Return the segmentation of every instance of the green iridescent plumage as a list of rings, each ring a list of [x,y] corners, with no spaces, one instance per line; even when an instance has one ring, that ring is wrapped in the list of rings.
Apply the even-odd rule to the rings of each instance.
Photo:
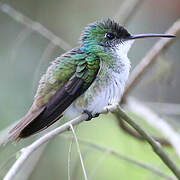
[[[108,42],[105,37],[105,33],[109,32],[113,32],[117,34],[117,31],[126,31],[122,27],[110,20],[103,22],[99,22],[89,25],[84,31],[81,36],[81,44],[79,47],[75,48],[70,51],[59,57],[54,61],[52,63],[45,74],[42,77],[39,84],[32,107],[26,115],[11,131],[11,138],[19,138],[26,137],[43,129],[47,127],[56,121],[61,115],[66,108],[77,98],[77,104],[84,104],[88,102],[88,98],[91,99],[92,95],[88,92],[80,97],[79,96],[85,92],[91,85],[96,78],[97,74],[99,73],[105,77],[105,68],[100,73],[101,65],[102,58],[110,66],[113,62],[113,54],[109,51],[105,51],[105,46]],[[92,89],[96,91],[96,89],[93,85]],[[97,84],[100,86],[100,80]]]
[[[19,138],[26,137],[52,124],[71,103],[89,87],[95,78],[97,74],[100,67],[100,59],[95,55],[91,53],[85,51],[81,51],[80,48],[75,48],[62,56],[53,61],[51,65],[41,79],[39,85],[35,98],[34,102],[31,108],[23,120],[14,127],[11,132],[15,131],[10,138]],[[66,93],[66,97],[70,96],[66,100],[66,101],[60,111],[58,109],[60,108],[55,105],[55,109],[60,113],[57,117],[52,114],[48,115],[50,118],[49,122],[42,121],[40,114],[46,114],[42,112],[54,111],[53,110],[51,106],[49,109],[52,109],[52,110],[48,110],[48,105],[52,101],[56,101],[55,96],[61,89]],[[81,80],[80,87],[75,83]],[[32,115],[32,113],[36,116],[30,116],[29,120],[29,114]],[[77,88],[77,93],[73,90]],[[65,91],[63,90],[65,85]],[[53,103],[57,105],[57,102]],[[39,127],[37,126],[39,123]],[[32,131],[32,127],[34,127]],[[36,121],[33,120],[36,119]],[[66,88],[67,85],[67,90]]]
[[[54,61],[48,69],[46,73],[42,76],[38,90],[36,94],[35,99],[37,99],[41,100],[41,105],[42,105],[48,102],[49,98],[53,96],[59,88],[61,86],[74,76],[81,78],[84,80],[84,85],[83,83],[84,89],[88,87],[92,81],[99,68],[99,58],[97,58],[94,54],[83,52],[79,49],[76,48],[68,52]]]
[[[125,84],[129,76],[130,64],[127,54],[135,38],[138,39],[145,37],[174,37],[170,35],[155,35],[151,34],[147,35],[130,35],[126,29],[108,18],[107,20],[96,22],[87,26],[81,36],[80,46],[62,55],[52,62],[46,73],[42,77],[32,106],[28,112],[14,128],[10,132],[10,140],[24,138],[36,133],[48,127],[64,115],[68,114],[88,112],[94,115],[102,111],[105,106],[114,103],[118,103],[124,90]]]

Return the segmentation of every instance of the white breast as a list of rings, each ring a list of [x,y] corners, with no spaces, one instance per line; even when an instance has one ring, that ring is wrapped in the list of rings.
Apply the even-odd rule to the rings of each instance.
[[[122,68],[122,63],[121,66],[121,71],[119,72],[115,72],[111,70],[110,70],[107,72],[111,78],[111,80],[104,86],[102,86],[102,87],[98,94],[95,95],[97,96],[94,96],[92,103],[89,105],[87,109],[92,112],[95,113],[102,111],[104,107],[110,104],[117,103],[119,102],[122,94],[123,94],[125,86],[127,80],[129,75],[130,65],[129,59],[126,56],[126,62]]]
[[[105,74],[106,77],[108,77],[108,81],[106,83],[106,78],[103,79],[105,79],[101,86],[98,86],[98,91],[94,88],[93,87],[97,82],[98,84],[98,78],[95,80],[91,86],[85,93],[89,93],[93,94],[93,99],[92,96],[90,100],[86,99],[88,102],[86,106],[77,106],[75,101],[69,108],[68,112],[72,114],[77,114],[76,112],[82,113],[85,109],[93,113],[94,114],[101,112],[104,108],[106,106],[110,104],[117,103],[119,103],[121,97],[124,91],[125,85],[129,75],[130,67],[130,62],[127,56],[128,51],[132,45],[133,41],[126,41],[128,42],[124,42],[124,44],[120,44],[115,50],[116,50],[116,58],[115,67],[117,68],[112,68],[106,69]],[[94,93],[93,91],[92,89],[94,89]]]

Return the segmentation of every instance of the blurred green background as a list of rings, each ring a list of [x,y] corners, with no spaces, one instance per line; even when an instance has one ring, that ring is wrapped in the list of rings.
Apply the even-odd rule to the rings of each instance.
[[[23,116],[31,105],[39,79],[49,65],[50,62],[60,55],[65,52],[62,48],[52,45],[49,40],[45,38],[40,34],[31,30],[0,10],[0,117],[0,130],[2,131]],[[116,0],[106,1],[108,0],[49,0],[5,0],[0,3],[6,3],[24,15],[35,21],[40,23],[56,35],[61,38],[73,47],[77,46],[79,38],[84,26],[94,21],[109,17],[112,18],[118,14],[124,1]],[[179,104],[180,100],[179,92],[180,86],[180,50],[179,52],[180,42],[178,38],[163,54],[159,56],[156,64],[148,71],[143,79],[134,90],[131,94],[147,104],[156,103],[174,103]],[[100,117],[81,124],[76,128],[77,136],[115,150],[138,160],[151,164],[166,173],[172,174],[153,152],[149,145],[125,134],[119,127],[114,115],[101,115]],[[64,180],[68,179],[68,153],[71,140],[58,136],[48,143],[48,145],[35,154],[26,164],[16,178],[19,180],[23,179],[38,180],[43,179]],[[122,179],[153,180],[164,179],[154,174],[149,171],[127,162],[104,152],[100,152],[94,148],[81,144],[81,148],[88,176],[92,180],[117,180]],[[132,33],[164,33],[180,16],[180,0],[149,0],[147,1],[141,1],[136,11],[126,24],[127,29]],[[33,137],[22,141],[15,145],[10,144],[5,147],[0,147],[0,179],[3,177],[15,159],[14,153],[37,138],[39,137]],[[135,42],[129,54],[129,57],[132,63],[132,69],[136,65],[157,40],[155,39],[150,39]],[[73,143],[71,158],[71,170],[72,180],[79,180],[84,179],[75,143]],[[178,114],[169,114],[164,116],[162,112],[163,117],[167,118],[170,124],[176,123],[176,129],[179,130],[180,125]],[[135,116],[138,121],[149,131],[158,134],[158,132],[148,125],[139,117]],[[175,153],[172,149],[166,148],[179,165],[180,165]],[[0,133],[0,138],[6,135],[7,131]],[[158,113],[158,108],[155,106],[154,110]],[[122,17],[118,17],[120,23]],[[72,134],[68,132],[64,134]]]

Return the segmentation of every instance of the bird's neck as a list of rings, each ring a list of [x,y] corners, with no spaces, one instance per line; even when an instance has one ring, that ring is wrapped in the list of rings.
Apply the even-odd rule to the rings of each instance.
[[[119,56],[118,54],[115,54],[111,55],[102,57],[100,65],[101,66],[100,69],[99,75],[102,77],[111,79],[112,78],[117,77],[115,78],[125,79],[125,82],[127,79],[129,74],[130,68],[131,67],[130,62],[127,56]],[[113,75],[116,74],[116,76]]]

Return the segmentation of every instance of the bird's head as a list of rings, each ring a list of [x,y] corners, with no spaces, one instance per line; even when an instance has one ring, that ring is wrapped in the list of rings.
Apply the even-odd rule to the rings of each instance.
[[[110,19],[107,19],[90,24],[85,28],[81,36],[81,40],[84,48],[89,51],[91,52],[100,53],[105,50],[108,51],[108,50],[113,51],[114,49],[117,53],[118,50],[121,55],[127,55],[128,51],[130,48],[135,39],[149,38],[156,37],[164,37],[168,38],[175,37],[174,35],[158,34],[145,34],[131,35],[125,28],[114,21]]]

